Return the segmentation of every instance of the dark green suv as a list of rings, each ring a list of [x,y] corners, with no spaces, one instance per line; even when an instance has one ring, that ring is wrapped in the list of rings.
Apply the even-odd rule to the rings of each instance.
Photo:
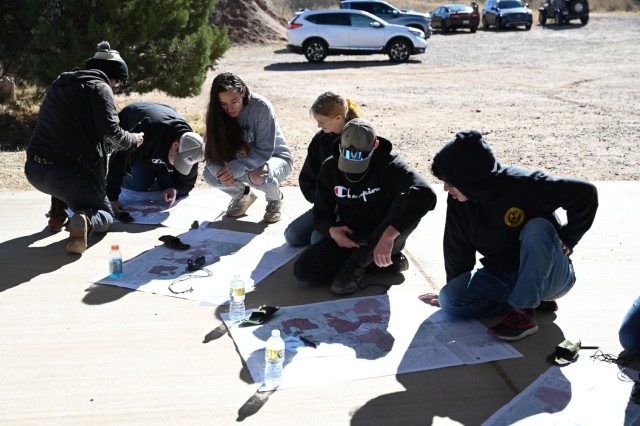
[[[548,20],[553,20],[556,25],[560,25],[569,22],[570,20],[579,19],[583,25],[587,24],[589,19],[589,7],[588,0],[548,0],[543,6],[539,8],[539,22],[541,26],[544,26]]]

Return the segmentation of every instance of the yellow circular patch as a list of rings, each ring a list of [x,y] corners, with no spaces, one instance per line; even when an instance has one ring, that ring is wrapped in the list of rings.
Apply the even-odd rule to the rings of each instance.
[[[519,208],[515,207],[510,207],[507,211],[504,217],[504,221],[506,226],[510,227],[515,228],[519,226],[524,222],[525,216],[524,211]]]

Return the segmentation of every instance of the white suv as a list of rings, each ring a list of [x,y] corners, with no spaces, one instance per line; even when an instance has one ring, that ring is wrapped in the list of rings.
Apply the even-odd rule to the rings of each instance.
[[[425,53],[427,42],[424,31],[404,26],[390,24],[367,12],[345,9],[327,9],[325,10],[309,10],[298,12],[288,24],[287,39],[287,48],[289,52],[304,54],[308,61],[314,63],[321,62],[330,54],[363,54],[386,53],[393,62],[402,62],[408,60],[410,55]]]

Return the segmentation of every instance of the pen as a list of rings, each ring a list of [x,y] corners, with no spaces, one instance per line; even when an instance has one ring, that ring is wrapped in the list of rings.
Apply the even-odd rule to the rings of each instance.
[[[303,336],[299,336],[299,338],[302,342],[311,347],[316,348],[317,348],[317,344],[312,341],[308,339]]]

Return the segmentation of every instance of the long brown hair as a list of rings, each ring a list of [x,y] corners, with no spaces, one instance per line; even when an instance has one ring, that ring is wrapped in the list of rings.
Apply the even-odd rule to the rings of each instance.
[[[318,96],[310,108],[310,114],[317,114],[332,118],[338,115],[343,115],[345,123],[355,118],[362,118],[364,115],[359,106],[354,102],[349,99],[343,97],[335,92],[327,91]]]
[[[222,92],[236,92],[242,95],[244,107],[248,104],[250,99],[250,89],[236,74],[228,72],[220,74],[214,78],[210,91],[210,98],[206,115],[205,144],[204,158],[208,161],[213,162],[231,161],[236,158],[236,154],[243,146],[243,137],[242,130],[236,119],[228,115],[221,107],[218,94]]]

